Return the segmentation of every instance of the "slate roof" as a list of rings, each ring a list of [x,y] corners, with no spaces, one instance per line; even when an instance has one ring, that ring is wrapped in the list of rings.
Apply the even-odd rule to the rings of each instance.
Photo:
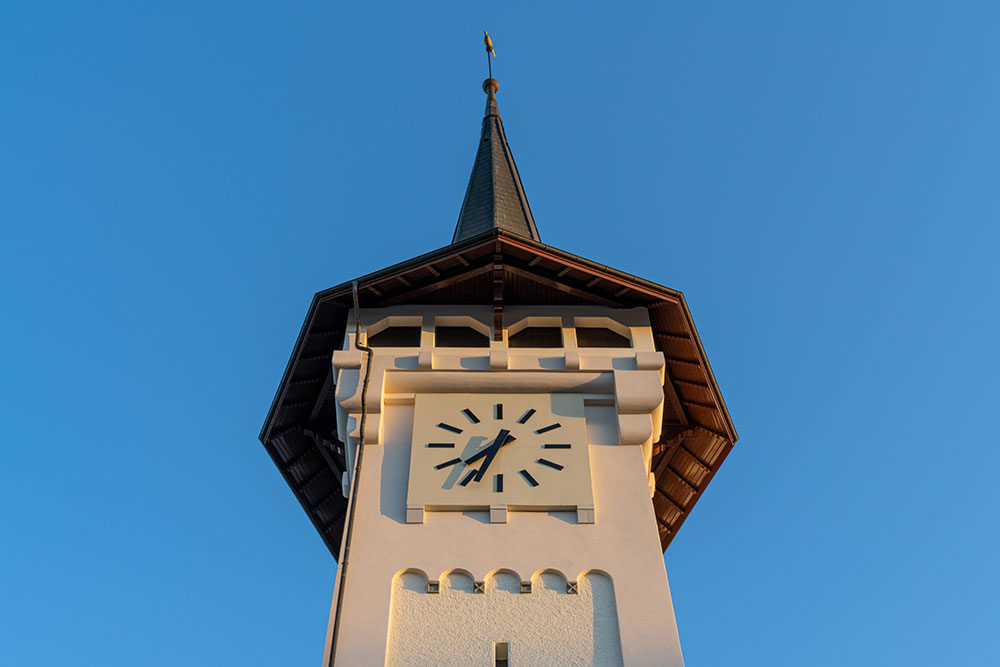
[[[535,241],[540,240],[510,148],[505,135],[495,96],[499,86],[495,79],[489,78],[482,84],[487,96],[486,112],[483,121],[480,141],[466,193],[459,216],[452,242],[456,243],[494,229],[501,229]]]

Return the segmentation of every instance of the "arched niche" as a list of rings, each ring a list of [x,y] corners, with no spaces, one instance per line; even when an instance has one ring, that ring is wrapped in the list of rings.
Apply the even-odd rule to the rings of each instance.
[[[448,594],[454,594],[473,593],[474,581],[474,576],[466,570],[456,568],[443,573],[441,577],[441,591]]]
[[[426,593],[429,579],[427,575],[421,570],[414,568],[408,568],[397,573],[393,579],[393,589],[399,589],[419,593]]]
[[[561,572],[554,569],[546,569],[536,572],[532,577],[532,593],[559,594],[567,594],[567,577]]]
[[[498,569],[488,574],[484,581],[487,594],[495,592],[499,593],[520,594],[521,585],[521,579],[518,573],[508,569]]]

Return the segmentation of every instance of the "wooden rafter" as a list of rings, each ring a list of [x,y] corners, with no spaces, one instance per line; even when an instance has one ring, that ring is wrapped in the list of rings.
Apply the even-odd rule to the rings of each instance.
[[[504,280],[504,265],[502,249],[502,245],[499,239],[495,243],[493,263],[493,306],[494,320],[493,337],[494,341],[503,341],[503,336]]]
[[[489,272],[493,267],[485,266],[470,270],[466,270],[432,282],[415,289],[410,289],[400,294],[381,300],[378,306],[383,307],[416,300],[423,296],[483,274]],[[435,275],[440,276],[440,272]]]
[[[612,300],[599,296],[595,294],[563,283],[536,273],[524,270],[517,267],[508,265],[505,269],[514,275],[548,286],[562,292],[564,292],[593,303],[610,307],[621,307],[621,304]]]

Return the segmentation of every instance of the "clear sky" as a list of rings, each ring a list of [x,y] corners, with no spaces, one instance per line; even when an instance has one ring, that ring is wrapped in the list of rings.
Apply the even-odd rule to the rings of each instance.
[[[741,439],[666,555],[682,646],[690,666],[999,665],[996,635],[1000,609],[996,414],[1000,117],[1000,4],[959,0],[583,3],[7,2],[0,5],[0,279],[2,294],[0,525],[0,665],[319,665],[336,565],[256,438],[314,292],[449,243],[472,164],[484,105],[482,28],[494,35],[501,112],[543,242],[684,291]]]

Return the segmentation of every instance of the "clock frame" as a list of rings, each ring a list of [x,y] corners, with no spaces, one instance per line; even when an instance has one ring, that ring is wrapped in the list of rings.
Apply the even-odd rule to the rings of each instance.
[[[582,394],[417,394],[415,398],[407,503],[408,510],[419,507],[427,511],[483,510],[505,506],[508,510],[531,511],[576,510],[593,508],[593,498],[585,412]]]

